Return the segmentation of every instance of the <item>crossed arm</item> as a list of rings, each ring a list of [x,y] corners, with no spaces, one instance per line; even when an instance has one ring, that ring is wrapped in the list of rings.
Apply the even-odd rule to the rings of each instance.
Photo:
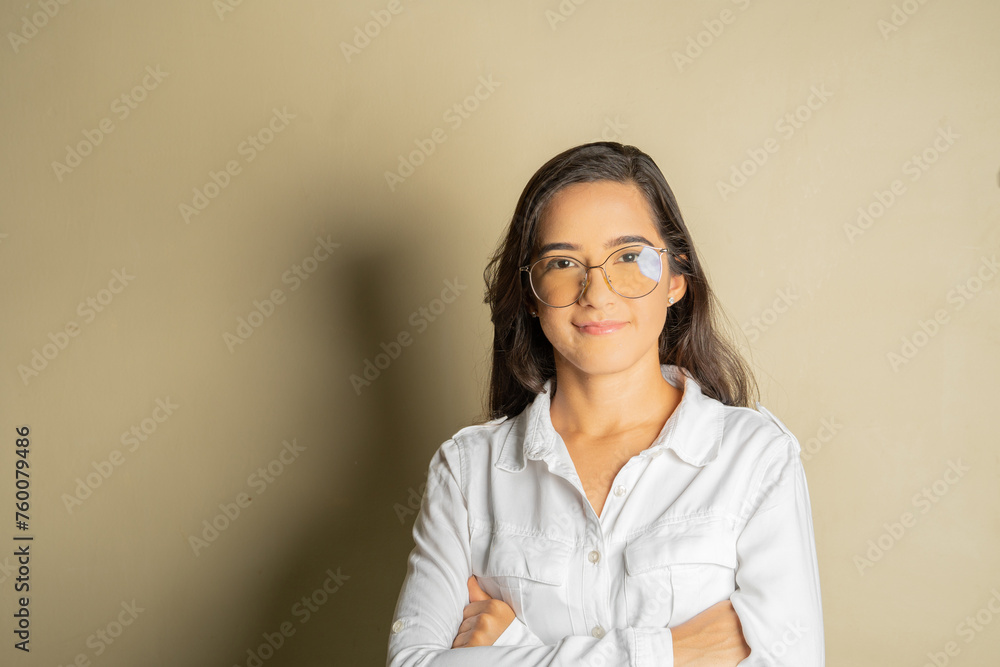
[[[424,500],[414,526],[414,545],[397,605],[388,648],[387,667],[443,667],[475,663],[494,666],[557,665],[628,665],[632,667],[766,666],[822,667],[824,663],[822,617],[809,502],[802,467],[795,447],[779,451],[762,466],[760,478],[770,480],[760,488],[737,542],[736,591],[727,599],[674,628],[627,627],[609,629],[603,637],[567,636],[552,644],[543,644],[503,601],[490,598],[470,575],[472,568],[467,501],[460,484],[460,457],[452,440],[440,448],[431,463]]]
[[[738,617],[730,600],[725,600],[710,607],[686,622],[672,629],[672,639],[674,658],[674,667],[732,667],[750,655],[750,650],[744,639]],[[467,581],[470,603],[463,608],[463,620],[451,648],[491,646],[515,619],[515,613],[504,601],[492,598],[479,586],[476,578],[473,574]]]

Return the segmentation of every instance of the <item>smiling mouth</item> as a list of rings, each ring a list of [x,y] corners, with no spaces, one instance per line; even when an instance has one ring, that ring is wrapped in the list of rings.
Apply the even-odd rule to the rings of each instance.
[[[594,335],[599,335],[612,333],[619,330],[628,323],[620,321],[607,320],[605,321],[597,321],[584,323],[575,325],[581,332]]]

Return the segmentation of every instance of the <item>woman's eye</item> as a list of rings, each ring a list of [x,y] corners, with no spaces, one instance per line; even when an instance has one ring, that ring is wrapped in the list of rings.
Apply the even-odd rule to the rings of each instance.
[[[576,263],[566,258],[555,258],[547,262],[545,266],[546,270],[552,270],[572,268]]]
[[[624,254],[619,257],[619,261],[629,263],[633,263],[638,261],[639,255],[641,253],[635,252],[629,252]]]

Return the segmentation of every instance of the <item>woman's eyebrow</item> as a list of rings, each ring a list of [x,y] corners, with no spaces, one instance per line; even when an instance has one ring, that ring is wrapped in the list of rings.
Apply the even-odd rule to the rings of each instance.
[[[651,246],[655,245],[641,235],[624,235],[612,239],[603,244],[606,249],[618,246],[632,244],[642,244]],[[569,250],[578,251],[582,248],[576,244],[565,242],[553,242],[541,246],[538,251],[538,255],[543,255],[554,250]]]

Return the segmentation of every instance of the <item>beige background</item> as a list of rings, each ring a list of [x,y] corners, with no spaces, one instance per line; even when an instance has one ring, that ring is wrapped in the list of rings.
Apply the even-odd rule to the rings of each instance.
[[[765,404],[797,434],[805,451],[822,583],[829,666],[922,665],[994,665],[1000,650],[1000,559],[1000,524],[996,414],[1000,314],[995,259],[1000,244],[998,172],[1000,103],[997,34],[1000,6],[987,0],[846,2],[713,0],[702,2],[426,2],[350,2],[35,2],[5,2],[0,17],[0,119],[2,123],[0,481],[0,663],[14,665],[247,665],[266,633],[295,628],[265,665],[383,665],[389,624],[410,548],[413,514],[428,461],[442,441],[479,415],[492,330],[482,296],[482,271],[527,179],[549,157],[573,145],[604,137],[636,145],[654,157],[672,186],[718,293],[758,374]],[[13,649],[14,427],[31,427],[31,653]],[[277,288],[284,300],[232,352],[224,336]],[[350,379],[404,331],[413,342],[357,392]],[[200,550],[190,539],[237,497],[250,506]],[[338,246],[295,290],[282,277],[315,251],[318,237]],[[385,177],[438,129],[434,152],[391,190]],[[181,212],[230,160],[238,171],[196,216]],[[98,639],[132,602],[142,610],[110,645]],[[304,624],[294,605],[313,594],[324,601]],[[374,37],[348,59],[342,48],[367,26]],[[436,303],[448,279],[467,286],[451,304]],[[894,202],[862,230],[857,210]],[[97,485],[84,501],[66,504],[87,477]],[[149,432],[137,447],[120,440],[132,427]],[[68,171],[57,166],[79,144],[84,156]],[[240,143],[257,134],[271,142],[255,153]],[[277,465],[284,440],[305,448]],[[266,484],[252,474],[269,465],[282,473]],[[274,108],[290,117],[269,137]],[[926,171],[907,162],[927,152]],[[134,276],[123,289],[113,271]],[[156,400],[178,405],[166,417]]]

